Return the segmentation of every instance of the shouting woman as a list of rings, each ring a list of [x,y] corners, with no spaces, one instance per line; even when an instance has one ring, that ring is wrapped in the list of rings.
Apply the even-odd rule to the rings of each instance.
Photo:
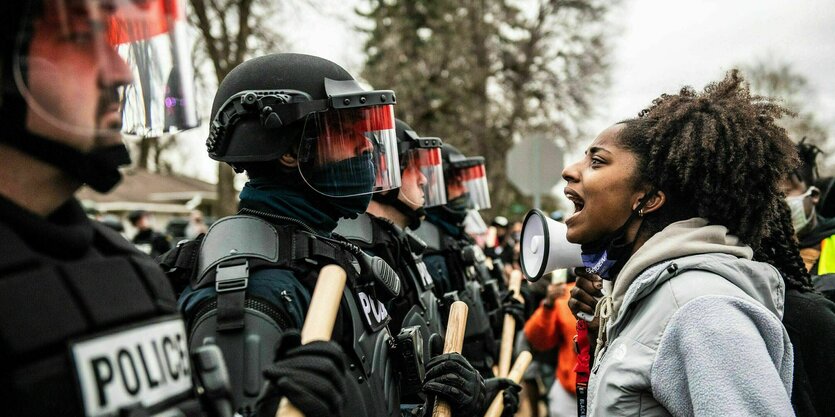
[[[588,148],[583,158],[564,169],[563,176],[568,182],[565,193],[575,206],[575,213],[566,220],[568,240],[582,245],[585,269],[581,271],[569,304],[574,313],[595,314],[592,329],[595,356],[588,388],[589,416],[634,415],[792,415],[791,397],[793,354],[788,335],[781,322],[785,295],[784,279],[773,265],[752,260],[784,202],[778,184],[797,163],[797,154],[785,131],[774,122],[786,111],[769,100],[752,95],[735,70],[700,93],[686,87],[674,95],[661,95],[638,118],[619,123],[603,131]]]

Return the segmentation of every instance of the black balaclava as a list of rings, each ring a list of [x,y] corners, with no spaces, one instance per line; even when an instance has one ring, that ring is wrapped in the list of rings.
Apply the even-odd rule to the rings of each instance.
[[[399,198],[400,188],[398,188],[385,193],[376,193],[372,195],[372,199],[382,204],[388,205],[393,207],[406,216],[408,221],[408,227],[413,230],[417,229],[420,225],[422,219],[426,214],[424,207],[420,207],[417,209],[413,209]]]

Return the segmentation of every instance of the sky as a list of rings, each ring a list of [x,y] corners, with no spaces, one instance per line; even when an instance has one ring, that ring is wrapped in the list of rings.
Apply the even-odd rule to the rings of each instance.
[[[766,59],[790,63],[796,72],[808,78],[811,90],[817,95],[810,107],[818,110],[817,116],[830,126],[831,133],[835,136],[835,6],[831,0],[623,0],[611,13],[613,55],[610,87],[596,99],[595,116],[587,122],[590,134],[587,143],[598,133],[614,122],[633,116],[663,92],[676,92],[685,84],[699,89],[709,82],[720,79],[726,71],[738,65]],[[365,3],[358,0],[327,1],[325,6],[315,9],[303,6],[292,11],[285,32],[291,51],[318,55],[339,63],[355,75],[362,69],[364,36],[353,29],[362,22],[354,13],[354,7]],[[204,159],[192,157],[184,165],[185,172],[212,181],[215,168]],[[205,129],[199,129],[181,139],[190,147],[194,142],[202,146],[206,133]],[[191,155],[201,154],[195,150]]]
[[[634,115],[662,92],[674,92],[685,84],[700,88],[710,81],[720,79],[725,72],[737,65],[763,60],[774,60],[791,64],[795,71],[809,79],[811,89],[816,93],[820,111],[818,115],[831,126],[835,125],[835,12],[835,4],[830,0],[707,0],[694,1],[674,0],[626,0],[622,17],[623,33],[615,38],[614,62],[611,87],[603,102],[611,121]]]

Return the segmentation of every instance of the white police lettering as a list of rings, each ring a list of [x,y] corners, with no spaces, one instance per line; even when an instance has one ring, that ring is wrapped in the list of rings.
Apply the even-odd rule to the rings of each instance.
[[[417,267],[421,276],[423,283],[424,287],[429,287],[433,286],[433,281],[431,276],[428,271],[428,269],[423,261],[419,260],[417,263]]]
[[[171,398],[188,392],[192,387],[186,335],[182,320],[178,315],[163,319],[138,325],[128,329],[102,335],[70,345],[85,409],[86,416],[100,416],[113,413],[122,408],[140,403],[146,408]]]
[[[372,327],[375,327],[386,320],[388,317],[388,313],[384,305],[380,302],[363,292],[358,292],[358,296],[367,320]]]

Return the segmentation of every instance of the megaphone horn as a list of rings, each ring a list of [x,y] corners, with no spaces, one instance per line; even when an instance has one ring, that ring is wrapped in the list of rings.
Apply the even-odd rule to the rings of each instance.
[[[546,274],[558,269],[570,268],[583,266],[580,245],[568,242],[566,238],[567,228],[565,224],[552,219],[540,210],[535,209],[528,212],[524,221],[521,235],[520,262],[523,273],[528,280],[534,282]]]

